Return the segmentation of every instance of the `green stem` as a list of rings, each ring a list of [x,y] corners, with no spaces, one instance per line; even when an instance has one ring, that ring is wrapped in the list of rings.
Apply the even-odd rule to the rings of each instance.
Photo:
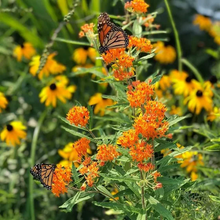
[[[45,109],[45,110],[41,115],[39,119],[36,127],[34,131],[33,136],[31,147],[31,161],[30,163],[31,167],[34,165],[35,161],[35,155],[37,143],[38,138],[41,126],[45,117],[47,113],[47,109]],[[29,177],[29,198],[30,204],[31,220],[35,220],[34,205],[33,188],[33,178],[30,174]]]
[[[191,70],[195,75],[199,82],[202,84],[204,83],[204,81],[201,75],[197,69],[187,60],[183,58],[182,57],[181,62],[186,65],[190,70],[191,68]]]
[[[178,58],[178,70],[181,71],[182,71],[182,65],[181,61],[182,53],[179,37],[178,31],[177,31],[176,27],[172,14],[170,7],[168,3],[168,0],[164,0],[167,10],[170,20],[174,33],[176,43]]]
[[[146,206],[145,205],[145,199],[144,194],[145,196],[144,186],[142,186],[141,189],[141,200],[142,204],[142,208],[144,211]],[[142,171],[140,171],[140,173],[142,181],[144,180],[144,177]]]

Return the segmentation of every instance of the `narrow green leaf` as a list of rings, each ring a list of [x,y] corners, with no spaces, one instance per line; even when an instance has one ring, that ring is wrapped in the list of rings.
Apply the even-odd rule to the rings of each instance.
[[[81,133],[67,128],[63,126],[60,127],[65,130],[75,136],[82,138],[84,137],[91,141],[95,143],[97,143],[97,141],[89,137],[88,136]]]
[[[210,199],[215,202],[220,204],[220,197],[209,195]]]
[[[157,200],[151,196],[149,196],[148,200],[151,205],[155,211],[156,211],[161,215],[169,220],[174,220],[174,219],[170,211],[169,211]]]
[[[77,125],[71,124],[70,123],[66,118],[65,118],[61,116],[58,116],[58,118],[59,118],[64,122],[69,125],[75,128],[83,130],[88,132],[88,130],[84,129],[86,128],[75,126]]]
[[[78,45],[86,46],[90,46],[90,44],[88,42],[74,41],[61,38],[56,38],[55,41],[61,42],[69,44]]]

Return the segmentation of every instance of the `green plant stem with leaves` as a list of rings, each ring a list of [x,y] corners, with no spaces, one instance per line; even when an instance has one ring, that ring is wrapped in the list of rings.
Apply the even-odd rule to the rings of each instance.
[[[35,155],[37,143],[38,138],[40,131],[40,129],[45,118],[47,114],[47,107],[44,112],[41,115],[39,119],[36,127],[33,134],[33,138],[31,146],[31,161],[30,163],[31,167],[34,165],[35,161]],[[30,212],[31,220],[35,220],[34,206],[33,189],[33,178],[30,174],[29,177],[29,198]]]
[[[179,36],[178,32],[176,28],[176,27],[172,14],[168,1],[169,0],[164,0],[167,10],[171,24],[174,32],[174,36],[175,38],[177,51],[178,57],[178,70],[181,71],[182,71],[182,64],[181,60],[182,56],[182,52]]]

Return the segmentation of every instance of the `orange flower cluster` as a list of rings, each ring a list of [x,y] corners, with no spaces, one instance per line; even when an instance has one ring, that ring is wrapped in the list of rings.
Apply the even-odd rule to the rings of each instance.
[[[75,107],[71,108],[67,114],[67,115],[66,119],[72,124],[77,125],[75,126],[81,125],[79,126],[85,127],[87,125],[89,118],[90,118],[88,109],[83,106],[73,106]]]
[[[83,156],[87,156],[87,152],[89,148],[90,150],[89,142],[90,144],[90,140],[89,140],[86,138],[82,138],[77,141],[73,143],[73,147],[76,151],[78,155],[80,161],[81,161],[81,157]]]
[[[115,79],[120,81],[127,80],[133,77],[134,75],[134,71],[132,67],[130,71],[123,70],[125,69],[122,67],[117,68],[119,69],[114,69],[113,71],[113,75],[115,78]]]
[[[149,84],[150,82],[149,83],[137,81],[133,81],[131,85],[128,86],[127,97],[128,100],[132,108],[133,107],[140,107],[146,103],[147,101],[151,100],[151,99],[154,94],[154,86]]]
[[[69,167],[63,167],[62,165],[58,164],[54,172],[53,177],[52,193],[59,198],[60,194],[63,194],[67,192],[67,187],[71,180],[71,168]]]
[[[152,174],[153,177],[155,182],[157,182],[157,178],[161,176],[160,172],[156,171],[153,173]]]
[[[92,162],[90,157],[88,157],[83,163],[84,166],[78,171],[83,175],[85,175],[86,182],[89,187],[92,187],[94,183],[96,177],[99,177],[99,167],[97,162]],[[85,191],[85,184],[83,188]]]
[[[145,160],[147,160],[153,156],[153,146],[149,144],[148,144],[144,141],[142,141],[138,143],[134,146],[134,145],[130,147],[130,151],[129,153],[131,156],[133,161],[142,162]]]
[[[131,12],[141,13],[145,13],[147,12],[147,8],[150,6],[143,0],[133,0],[131,1],[126,3],[125,5],[125,9],[126,9]]]
[[[113,74],[117,81],[118,80],[126,80],[130,78],[134,75],[134,69],[132,68],[134,59],[136,58],[132,57],[125,53],[125,49],[123,48],[119,48],[121,49],[111,49],[107,51],[106,51],[105,55],[103,52],[102,57],[103,59],[107,66],[108,65],[114,63],[112,66],[113,70]]]
[[[137,134],[136,130],[133,129],[123,132],[123,135],[119,137],[117,143],[121,145],[123,147],[128,148],[133,145],[137,143],[138,141],[138,132]]]
[[[110,144],[108,145],[105,144],[98,146],[97,151],[98,149],[97,157],[96,155],[97,160],[100,160],[101,161],[100,164],[102,166],[108,161],[112,161],[120,155],[120,154],[117,150],[117,146],[114,146]]]
[[[148,172],[154,170],[155,168],[155,167],[152,163],[142,164],[144,163],[139,163],[138,166],[139,169],[145,171],[143,172]]]
[[[147,17],[142,17],[142,20],[146,20],[147,21],[143,24],[146,28],[151,27],[151,26],[154,21],[154,17],[151,17],[153,16],[149,14]]]
[[[150,53],[153,47],[153,44],[152,46],[150,41],[151,40],[149,40],[145,38],[138,38],[133,36],[129,36],[129,43],[128,48],[136,47],[136,49],[142,52],[149,53]]]
[[[86,24],[82,26],[81,25],[81,30],[83,30],[79,32],[79,36],[80,38],[85,36],[86,33],[93,33],[93,31],[94,33],[93,28],[96,26],[92,23],[88,24]]]
[[[146,111],[144,115],[141,115],[135,119],[134,127],[137,132],[137,133],[142,134],[144,138],[151,139],[160,138],[167,135],[165,135],[169,127],[169,123],[168,122],[163,120],[165,114],[166,108],[162,103],[155,101],[149,101],[145,108]]]
[[[111,63],[115,63],[119,68],[121,66],[125,68],[129,68],[129,67],[133,66],[133,62],[135,58],[134,57],[130,57],[129,55],[125,53],[125,49],[123,48],[119,48],[121,49],[111,49],[105,52],[107,53],[105,55],[103,52],[102,57],[104,61],[107,65]]]

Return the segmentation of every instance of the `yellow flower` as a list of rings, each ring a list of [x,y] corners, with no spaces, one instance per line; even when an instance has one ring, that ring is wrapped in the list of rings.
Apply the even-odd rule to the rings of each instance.
[[[89,49],[88,47],[88,54],[89,58],[93,61],[91,62],[95,62],[96,58],[96,50],[94,48],[90,47]]]
[[[6,142],[8,146],[9,145],[10,145],[14,146],[18,144],[19,146],[20,142],[20,139],[24,139],[26,136],[26,132],[23,130],[26,130],[26,127],[19,121],[14,121],[9,124],[6,125],[2,131],[0,135],[1,136],[1,140]]]
[[[51,74],[56,74],[61,73],[66,70],[66,67],[63,65],[54,60],[53,58],[56,54],[57,53],[53,53],[49,55],[45,64],[43,68],[39,73],[38,76],[40,80],[45,76],[47,77]],[[30,67],[30,73],[35,77],[40,64],[40,57],[39,55],[32,57],[32,60],[29,65]]]
[[[83,48],[78,48],[74,50],[73,55],[73,60],[78,64],[83,64],[83,65],[85,64],[87,59],[88,51]]]
[[[1,114],[3,108],[4,110],[7,106],[8,102],[6,98],[2,92],[0,92],[0,112]]]
[[[173,87],[174,89],[174,93],[178,95],[184,95],[185,97],[189,95],[191,92],[197,88],[199,88],[201,87],[199,82],[195,81],[197,80],[191,79],[193,78],[187,75],[189,74],[185,75],[181,78],[177,79],[173,79],[172,82],[174,83]]]
[[[176,157],[181,159],[183,160],[178,160],[178,163],[181,163],[181,167],[186,169],[187,173],[191,173],[191,176],[193,181],[196,180],[197,176],[198,167],[199,165],[203,166],[204,164],[202,154],[199,153],[195,151],[191,151],[193,152],[186,152]]]
[[[31,43],[25,42],[24,44],[20,46],[21,45],[16,46],[13,52],[13,55],[18,59],[16,60],[20,62],[22,59],[22,57],[24,57],[29,60],[29,58],[30,60],[32,56],[36,54],[36,52]]]
[[[165,75],[163,75],[159,82],[159,84],[160,88],[164,91],[168,88],[170,88],[171,84],[170,77]]]
[[[196,89],[193,91],[191,93],[188,97],[185,98],[184,103],[184,104],[188,103],[188,109],[192,112],[196,112],[194,113],[198,115],[201,111],[203,107],[207,112],[210,112],[212,109],[213,104],[212,97],[213,94],[210,88],[208,87],[203,87],[205,88],[200,87],[202,88]]]
[[[182,116],[182,112],[181,108],[174,105],[171,106],[170,114],[173,115],[177,115]]]
[[[155,56],[155,60],[159,61],[160,63],[165,64],[173,63],[175,61],[176,57],[176,53],[175,49],[171,46],[170,45],[168,46],[164,46],[164,43],[159,41],[158,43],[157,41],[157,43],[153,45],[156,50],[155,51],[156,55]]]
[[[207,120],[212,121],[216,120],[220,120],[220,108],[216,107],[214,107],[212,111],[208,113],[210,114],[207,116]]]
[[[177,70],[172,70],[169,74],[171,80],[173,83],[173,81],[178,79],[182,80],[184,78],[188,76],[188,74],[186,72],[182,71],[181,72]]]
[[[193,22],[194,25],[198,25],[201,31],[202,30],[209,31],[210,28],[212,24],[211,19],[208,18],[202,15],[197,14],[195,17],[194,21]]]
[[[66,103],[66,99],[71,99],[72,95],[72,93],[74,93],[76,89],[76,86],[71,86],[67,87],[68,79],[64,76],[62,76],[62,78],[59,76],[54,78],[56,79],[54,80],[47,86],[43,88],[39,96],[40,97],[40,101],[41,103],[45,102],[45,106],[49,106],[51,103],[53,107],[56,107],[57,101],[58,98],[61,102]]]
[[[113,101],[110,99],[104,99],[102,98],[102,94],[100,93],[96,93],[95,95],[91,97],[88,103],[90,105],[96,105],[94,111],[95,114],[98,114],[100,111],[100,115],[103,116],[105,114],[105,110],[107,106],[109,106],[113,105]]]
[[[219,45],[220,45],[220,21],[213,23],[210,29],[209,34],[213,37],[215,42]]]
[[[113,196],[117,194],[119,192],[117,188],[115,187],[113,191],[111,193]],[[119,197],[115,197],[114,199],[109,199],[112,201],[119,200]]]

